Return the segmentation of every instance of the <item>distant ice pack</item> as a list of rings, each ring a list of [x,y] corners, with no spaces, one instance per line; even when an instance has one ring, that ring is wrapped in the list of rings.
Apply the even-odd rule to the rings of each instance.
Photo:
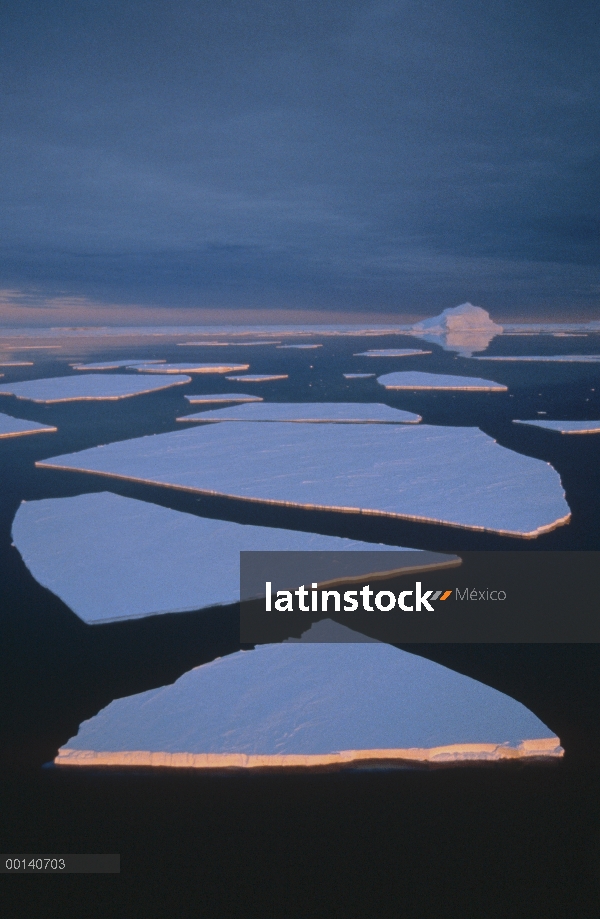
[[[199,609],[240,602],[240,551],[375,551],[405,553],[412,571],[415,567],[415,554],[423,557],[423,569],[452,557],[396,547],[291,530],[241,524],[195,516],[148,503],[103,492],[64,498],[22,502],[13,523],[12,534],[14,543],[28,568],[37,581],[57,595],[86,623],[93,624]]]
[[[515,420],[513,423],[539,427],[563,434],[589,434],[600,433],[600,420],[596,421],[571,421],[539,420]]]
[[[396,425],[314,424],[223,422],[114,443],[38,462],[39,467],[88,471],[128,479],[149,482],[201,493],[225,495],[258,502],[397,517],[532,538],[569,520],[570,514],[559,476],[549,464],[502,447],[477,428],[403,424]]]
[[[330,641],[303,641],[259,646],[255,650],[238,652],[192,669],[173,684],[115,700],[94,717],[82,723],[76,736],[69,739],[54,761],[59,765],[134,765],[208,768],[231,767],[304,767],[346,764],[372,760],[445,763],[528,758],[557,758],[563,754],[559,738],[525,706],[501,692],[425,658],[380,642],[356,642],[351,631],[330,621],[312,628],[328,634]]]
[[[192,378],[183,375],[175,376],[164,376],[155,380],[137,378],[132,375],[113,375],[89,374],[81,376],[70,376],[35,380],[10,384],[0,387],[0,394],[11,395],[34,402],[49,403],[83,400],[114,400],[147,393],[190,382]]]
[[[596,363],[600,362],[600,355],[589,354],[585,355],[569,354],[571,355],[545,355],[523,356],[479,356],[472,359],[477,360],[484,361],[521,362],[549,362],[572,363]]]
[[[58,428],[31,421],[15,418],[0,412],[0,438],[7,438],[38,433],[49,432],[56,432]]]
[[[409,389],[471,391],[506,391],[508,387],[490,380],[473,377],[467,377],[455,375],[428,373],[423,372],[410,371],[406,372],[396,372],[378,376],[377,381],[387,389]]]
[[[262,403],[258,404],[241,405],[228,408],[206,411],[178,418],[177,421],[250,421],[280,422],[360,423],[419,423],[422,419],[418,414],[393,408],[384,404],[372,403]]]

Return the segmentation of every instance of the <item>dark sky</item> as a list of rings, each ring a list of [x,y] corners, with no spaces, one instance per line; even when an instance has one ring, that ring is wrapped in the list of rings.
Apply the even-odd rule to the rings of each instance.
[[[101,303],[171,306],[325,309],[429,314],[469,299],[497,314],[593,315],[599,296],[599,6],[595,0],[422,0],[414,2],[354,2],[350,0],[138,0],[7,0],[0,24],[0,65],[2,82],[0,284],[9,300],[78,297]]]

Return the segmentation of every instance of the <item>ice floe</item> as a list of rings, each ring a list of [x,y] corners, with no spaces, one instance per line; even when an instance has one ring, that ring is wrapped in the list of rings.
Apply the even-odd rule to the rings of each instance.
[[[418,425],[356,425],[223,422],[114,443],[37,462],[40,467],[86,471],[203,493],[226,495],[252,501],[404,518],[519,536],[533,537],[569,520],[570,514],[558,473],[549,464],[502,447],[477,428]]]
[[[281,344],[277,346],[277,349],[294,349],[305,350],[321,348],[323,344],[317,343],[315,344]]]
[[[13,395],[18,398],[41,403],[50,403],[81,400],[115,400],[150,392],[190,382],[192,378],[183,375],[170,377],[164,376],[158,380],[140,379],[132,375],[110,375],[91,374],[82,376],[71,376],[34,380],[10,384],[0,387],[0,395]]]
[[[208,404],[212,403],[243,402],[263,402],[263,397],[253,395],[237,393],[224,393],[220,394],[196,394],[186,395],[185,398],[192,404]]]
[[[0,438],[8,438],[17,436],[48,432],[56,432],[58,428],[38,423],[17,418],[0,413]]]
[[[280,343],[278,340],[259,340],[257,341],[226,341],[228,342],[219,341],[180,342],[177,346],[186,347],[240,347],[257,346],[276,345]]]
[[[372,403],[264,403],[237,406],[198,413],[194,415],[181,417],[177,421],[229,421],[280,422],[389,423],[418,423],[423,419],[417,414],[397,409],[384,404]]]
[[[600,433],[600,420],[596,421],[567,421],[545,420],[516,420],[512,423],[528,425],[539,427],[563,434],[589,434]]]
[[[213,373],[225,373],[248,370],[250,364],[228,363],[188,363],[166,363],[157,365],[147,364],[140,364],[132,365],[132,369],[134,369],[141,373],[148,373],[152,374],[161,373],[173,374],[184,373],[198,374]]]
[[[377,374],[373,373],[344,373],[343,376],[347,379],[364,379],[373,377]]]
[[[411,371],[390,373],[378,377],[376,381],[388,389],[427,390],[478,391],[506,391],[508,387],[490,380],[472,377]]]
[[[553,362],[576,363],[596,363],[600,362],[600,355],[583,355],[571,354],[569,355],[545,355],[523,356],[479,356],[471,359],[482,361],[523,362]]]
[[[265,645],[250,651],[241,651],[192,669],[170,685],[116,700],[80,726],[78,733],[59,750],[56,764],[77,766],[124,765],[211,768],[236,767],[315,767],[374,761],[450,763],[560,757],[563,753],[559,738],[521,703],[488,686],[427,659],[378,641],[357,642],[351,632],[331,622],[314,627],[316,641],[305,633],[304,641]],[[325,642],[317,640],[323,631],[337,638]]]
[[[29,366],[33,366],[33,362],[27,361],[12,361],[8,362],[0,362],[0,367],[16,367]]]
[[[244,374],[246,375],[234,376],[228,376],[227,379],[232,381],[249,383],[254,382],[265,382],[286,379],[288,379],[288,374]]]
[[[354,356],[381,357],[402,357],[431,354],[433,352],[419,349],[372,349],[352,355]]]
[[[165,360],[139,360],[131,359],[129,360],[109,360],[100,362],[88,363],[72,363],[70,366],[74,369],[80,371],[94,371],[109,370],[123,368],[134,368],[138,365],[145,365],[150,364],[157,365],[164,364]]]
[[[475,351],[484,351],[495,336],[502,333],[503,328],[492,320],[486,310],[466,302],[456,307],[443,310],[439,315],[415,324],[410,328],[413,335],[426,341],[440,345],[445,350],[454,351],[464,356],[469,356]]]
[[[105,492],[21,503],[13,523],[12,534],[15,545],[35,580],[56,594],[86,623],[94,624],[161,614],[187,611],[240,602],[240,551],[380,552],[404,554],[411,571],[446,564],[451,556],[291,530],[241,524],[195,516]],[[395,554],[392,569],[402,569]]]

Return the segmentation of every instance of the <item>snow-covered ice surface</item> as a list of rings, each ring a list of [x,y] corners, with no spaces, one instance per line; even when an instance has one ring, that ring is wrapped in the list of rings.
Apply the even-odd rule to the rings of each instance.
[[[15,418],[0,412],[0,438],[7,438],[17,436],[48,432],[56,432],[58,428],[31,421]]]
[[[352,356],[380,357],[405,357],[410,356],[431,354],[433,352],[419,349],[372,349],[364,352],[360,352]]]
[[[355,425],[224,422],[115,443],[37,462],[40,467],[87,471],[204,493],[232,496],[252,501],[399,517],[532,538],[567,521],[571,515],[558,474],[547,462],[521,455],[501,446],[477,428],[418,425]]]
[[[342,627],[330,622],[326,630],[338,640],[289,642],[260,646],[250,651],[241,651],[188,671],[173,684],[116,700],[81,725],[76,736],[69,739],[54,761],[59,765],[134,765],[209,768],[236,767],[309,767],[366,761],[454,763],[505,759],[556,758],[563,754],[559,738],[525,706],[501,692],[439,664],[384,643],[349,640]]]
[[[249,368],[249,364],[231,363],[202,363],[186,362],[184,363],[167,363],[156,365],[150,363],[130,365],[134,369],[141,373],[165,373],[169,374],[186,373],[198,374],[205,373],[225,373],[239,371],[243,371]]]
[[[148,364],[158,365],[166,363],[164,360],[140,360],[133,359],[129,360],[119,360],[90,363],[75,363],[70,365],[76,370],[83,371],[91,370],[92,371],[109,370],[123,368],[135,368],[137,365]]]
[[[241,403],[250,402],[259,402],[263,401],[263,397],[253,395],[237,393],[222,393],[220,394],[198,394],[186,395],[185,398],[192,404],[203,404],[218,403],[237,402]]]
[[[344,373],[343,376],[347,379],[364,379],[373,377],[377,374],[373,373]]]
[[[418,423],[423,419],[417,414],[397,409],[378,403],[263,403],[237,406],[202,412],[190,416],[178,417],[177,421],[225,421],[312,422],[363,423]]]
[[[284,379],[288,379],[288,374],[244,374],[246,375],[234,376],[228,376],[227,379],[232,381],[248,383],[255,382],[265,382]]]
[[[387,389],[432,390],[487,391],[506,391],[508,387],[490,380],[473,377],[412,371],[390,373],[378,377],[376,381]]]
[[[106,492],[21,503],[13,523],[12,534],[14,542],[28,568],[37,581],[57,595],[86,623],[95,624],[162,614],[194,610],[239,602],[239,551],[368,551],[406,553],[408,567],[412,570],[419,566],[414,555],[423,556],[423,570],[443,564],[453,557],[341,538],[290,530],[247,525],[199,517]],[[394,570],[401,568],[394,557]]]
[[[546,420],[515,420],[514,423],[534,426],[543,428],[563,434],[589,434],[600,433],[600,420],[596,421],[568,421]]]
[[[151,392],[190,382],[192,378],[183,375],[175,376],[167,376],[154,380],[137,378],[133,375],[111,375],[90,374],[79,376],[70,376],[35,380],[10,384],[0,387],[0,395],[13,395],[20,399],[43,403],[50,403],[81,400],[114,400]]]
[[[472,358],[480,361],[541,362],[587,363],[596,363],[600,362],[600,355],[589,354],[585,355],[569,354],[571,355],[545,355],[523,356],[480,356]]]

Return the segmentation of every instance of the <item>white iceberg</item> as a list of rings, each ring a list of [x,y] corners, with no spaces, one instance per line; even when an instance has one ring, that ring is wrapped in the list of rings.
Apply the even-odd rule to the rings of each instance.
[[[193,415],[180,417],[177,421],[197,421],[202,422],[233,421],[319,423],[418,423],[423,419],[417,414],[397,409],[384,404],[372,403],[263,403],[259,404],[238,405],[234,407],[201,412]]]
[[[110,375],[90,374],[83,376],[70,376],[35,380],[10,384],[0,387],[0,395],[13,395],[18,398],[41,403],[52,403],[85,400],[115,400],[151,392],[191,382],[191,378],[187,376],[162,377],[156,380],[140,379],[130,375]]]
[[[473,358],[475,360],[486,361],[519,362],[550,362],[573,363],[596,363],[600,362],[600,355],[589,354],[585,355],[569,354],[571,355],[545,355],[523,356],[481,356]]]
[[[31,421],[15,418],[0,412],[0,438],[7,438],[38,433],[51,432],[56,432],[58,428]]]
[[[277,380],[288,379],[288,374],[244,374],[246,375],[234,376],[227,376],[227,379],[232,381],[248,383],[255,382],[265,382]]]
[[[444,350],[454,351],[464,356],[470,356],[473,351],[482,351],[486,349],[493,338],[503,332],[503,328],[492,320],[487,311],[467,302],[456,307],[443,310],[441,314],[413,325],[410,330],[415,336],[429,342],[440,345]]]
[[[419,349],[372,349],[352,355],[354,356],[381,357],[402,357],[431,354],[432,352]]]
[[[188,363],[165,363],[157,366],[150,364],[139,364],[131,365],[133,370],[134,369],[141,373],[165,373],[169,374],[188,373],[194,374],[209,373],[224,373],[247,370],[250,364],[228,363]]]
[[[86,624],[96,624],[199,609],[240,602],[240,551],[392,552],[405,554],[410,571],[445,566],[452,556],[291,530],[241,524],[200,517],[106,492],[21,503],[12,525],[12,540],[34,578],[62,599]],[[402,569],[394,556],[393,571]]]
[[[600,421],[567,421],[545,420],[516,420],[512,423],[528,425],[539,427],[563,434],[591,434],[600,433]]]
[[[356,425],[222,422],[114,443],[37,462],[38,467],[85,471],[202,493],[223,495],[253,501],[290,506],[389,516],[532,538],[570,520],[570,512],[558,474],[549,464],[502,447],[477,428],[418,425]]]
[[[377,374],[373,373],[344,373],[343,376],[347,379],[364,379],[373,377]]]
[[[454,763],[524,759],[557,758],[564,754],[558,737],[521,703],[488,686],[434,662],[380,642],[354,640],[357,635],[331,622],[314,627],[316,642],[306,633],[303,641],[264,645],[250,651],[241,651],[195,668],[170,685],[116,700],[80,726],[79,731],[58,752],[55,764],[83,766],[118,765],[208,768],[313,767],[378,762]],[[319,632],[336,636],[336,641],[319,641]]]
[[[507,391],[508,387],[490,380],[472,377],[411,371],[390,373],[378,377],[376,381],[388,389],[419,390],[479,391]]]
[[[235,402],[243,403],[248,402],[262,402],[264,398],[254,395],[235,393],[222,393],[220,394],[196,394],[186,395],[185,398],[192,404],[203,404]]]
[[[74,363],[70,365],[73,369],[80,371],[94,371],[109,370],[123,368],[132,368],[142,364],[146,365],[151,364],[155,365],[164,364],[165,360],[139,360],[132,359],[128,360],[110,360],[92,363]]]

